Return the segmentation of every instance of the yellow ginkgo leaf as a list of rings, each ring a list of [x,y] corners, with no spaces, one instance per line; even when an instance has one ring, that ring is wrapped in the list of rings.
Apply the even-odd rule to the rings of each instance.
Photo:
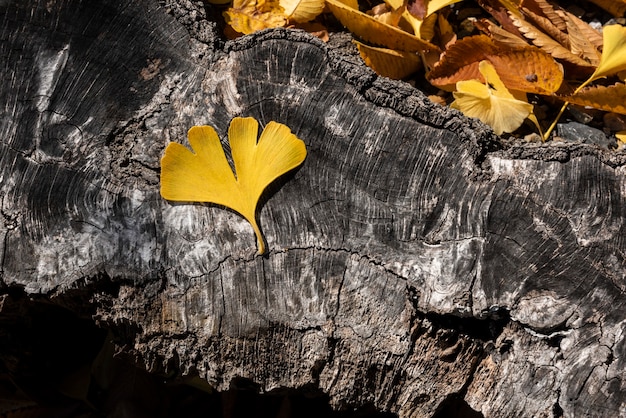
[[[600,63],[589,80],[594,80],[606,76],[615,74],[626,69],[626,27],[619,25],[608,25],[603,28],[603,48]]]
[[[252,226],[257,238],[259,254],[263,254],[265,250],[264,240],[256,219],[257,202],[265,188],[277,178],[302,164],[306,156],[306,150],[304,142],[296,137],[287,126],[273,121],[269,122],[263,131],[257,143],[258,123],[254,118],[234,118],[230,125],[228,135],[235,171],[233,172],[226,158],[218,136],[211,126],[193,126],[188,133],[188,139],[193,151],[178,143],[169,143],[161,162],[161,196],[167,200],[185,202],[207,202],[229,207],[243,216]]]
[[[461,111],[467,116],[477,118],[491,126],[496,134],[500,135],[504,132],[514,132],[532,112],[533,106],[526,102],[515,98],[506,88],[498,76],[492,64],[485,60],[480,62],[479,67],[480,72],[486,80],[485,85],[475,80],[460,81],[456,83],[457,91],[453,93],[455,100],[450,106]]]
[[[323,10],[325,5],[324,0],[280,0],[279,3],[284,9],[284,13],[291,22],[304,23],[312,20],[320,14]]]

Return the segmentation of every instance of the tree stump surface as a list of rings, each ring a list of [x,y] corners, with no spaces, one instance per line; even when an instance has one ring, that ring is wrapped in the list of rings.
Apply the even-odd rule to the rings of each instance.
[[[7,307],[33,299],[49,301],[86,316],[117,335],[123,345],[148,371],[198,375],[221,392],[238,379],[248,379],[266,393],[278,388],[318,388],[338,410],[368,404],[403,417],[434,417],[450,399],[460,399],[484,417],[539,416],[626,416],[626,297],[626,154],[582,144],[504,144],[484,125],[434,103],[405,83],[380,78],[362,64],[344,35],[333,35],[328,46],[302,31],[277,29],[223,43],[215,10],[199,1],[108,0],[100,2],[71,0],[55,2],[5,2],[0,5],[1,61],[0,177],[1,253],[0,321],[8,321]],[[231,118],[252,115],[264,125],[273,120],[285,124],[306,143],[308,154],[303,165],[271,186],[261,202],[259,218],[269,250],[266,256],[256,256],[256,242],[250,225],[239,215],[214,205],[172,204],[159,196],[160,157],[169,141],[188,145],[186,132],[192,125],[213,125],[227,148],[226,133]],[[7,340],[0,344],[0,357],[5,363],[11,348]]]

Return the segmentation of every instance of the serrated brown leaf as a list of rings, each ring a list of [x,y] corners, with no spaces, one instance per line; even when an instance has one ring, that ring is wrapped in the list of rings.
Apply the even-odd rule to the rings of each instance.
[[[626,0],[590,0],[591,2],[608,11],[616,17],[623,17],[626,12]]]
[[[580,25],[571,19],[568,19],[567,24],[570,43],[570,49],[572,53],[583,58],[596,67],[599,63],[601,54],[591,42],[588,37],[589,32],[583,29],[585,26]],[[589,27],[589,29],[593,31],[593,29]]]
[[[521,33],[518,29],[513,23],[510,17],[508,10],[497,0],[477,0],[478,4],[495,18],[502,28],[512,34],[519,35],[520,37],[525,39]]]
[[[575,104],[592,107],[598,109],[622,114],[626,114],[626,84],[618,83],[610,86],[596,86],[584,88],[576,94],[570,96],[560,97],[565,101]]]
[[[400,29],[378,21],[373,17],[349,7],[337,0],[326,0],[326,4],[335,17],[351,32],[356,36],[368,42],[395,50],[408,52],[439,51],[437,46],[429,42],[423,40]]]
[[[542,16],[548,19],[551,23],[551,25],[556,27],[559,31],[564,32],[567,30],[566,22],[563,18],[559,12],[560,8],[556,8],[550,3],[545,0],[523,0],[520,6],[522,6],[526,9],[531,11],[538,15]]]
[[[570,49],[570,43],[569,39],[568,34],[562,31],[548,18],[544,16],[537,14],[531,10],[523,7],[521,9],[525,18],[530,22],[534,24],[541,30],[550,37],[557,42],[566,49]]]
[[[422,68],[422,63],[420,58],[417,54],[408,52],[396,51],[389,49],[372,47],[361,43],[357,41],[352,41],[355,43],[364,62],[378,74],[382,76],[394,79],[402,79],[414,73]]]
[[[566,19],[578,27],[578,29],[595,48],[599,51],[603,48],[603,37],[601,33],[579,18],[566,10],[563,10],[558,13],[562,14],[564,19]]]
[[[529,45],[523,36],[516,31],[516,35],[498,26],[489,19],[481,19],[475,22],[475,26],[481,31],[490,37],[495,43],[504,47],[515,48],[521,48],[526,47]]]
[[[485,35],[479,35],[462,39],[451,46],[444,53],[438,64],[427,74],[427,78],[431,84],[443,88],[448,88],[460,81],[474,79],[484,81],[478,69],[479,61],[486,60],[491,62],[505,86],[511,90],[544,94],[551,94],[559,89],[563,79],[563,71],[561,66],[548,54],[532,46],[528,46],[521,48],[505,48],[498,45]]]
[[[554,58],[563,60],[581,67],[594,67],[590,63],[574,54],[567,48],[566,48],[536,27],[527,21],[520,17],[509,14],[512,21],[521,33],[535,45],[554,57]]]

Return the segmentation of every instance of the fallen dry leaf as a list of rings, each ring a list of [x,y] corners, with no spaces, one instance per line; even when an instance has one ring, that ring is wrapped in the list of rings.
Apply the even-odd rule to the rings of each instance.
[[[603,77],[613,75],[621,71],[626,70],[626,27],[619,25],[608,25],[603,28],[603,41],[604,45],[599,65],[589,80],[594,80]]]
[[[587,87],[570,96],[561,97],[562,99],[570,103],[592,107],[598,109],[622,114],[626,114],[626,84],[619,83],[609,86],[597,86]]]
[[[417,54],[413,53],[393,50],[385,48],[378,48],[365,45],[357,41],[352,41],[355,43],[364,62],[378,74],[382,76],[394,79],[402,79],[410,75],[423,68],[421,60]]]
[[[351,32],[356,36],[370,43],[383,46],[391,49],[408,52],[433,51],[440,51],[437,46],[429,42],[423,40],[400,29],[378,21],[373,17],[348,6],[337,0],[326,0],[326,4],[335,17]]]
[[[430,83],[441,88],[449,88],[459,81],[474,79],[484,81],[478,69],[479,63],[484,60],[490,61],[495,68],[501,80],[509,89],[542,94],[551,94],[558,90],[563,80],[563,71],[561,66],[548,54],[536,48],[529,46],[521,48],[505,48],[498,45],[485,35],[478,35],[463,39],[450,46],[444,53],[440,61],[426,76]]]
[[[455,100],[450,107],[460,110],[467,116],[477,118],[491,126],[496,134],[500,135],[504,132],[512,132],[518,128],[528,116],[532,114],[533,106],[526,102],[515,98],[507,89],[500,79],[493,65],[489,61],[485,60],[479,63],[479,71],[485,80],[484,84],[475,80],[461,81],[456,84],[458,90],[453,93]]]
[[[287,24],[287,20],[284,14],[284,10],[277,0],[234,0],[233,5],[223,13],[226,23],[232,27],[237,32],[245,34],[250,34],[256,31],[268,28],[282,27]]]
[[[324,0],[279,0],[279,4],[284,10],[284,15],[288,18],[290,22],[302,23],[311,21],[323,11],[325,5]]]
[[[287,126],[273,121],[268,123],[257,142],[258,132],[258,122],[252,118],[234,118],[230,125],[228,135],[235,172],[231,169],[216,131],[210,126],[193,126],[187,134],[192,151],[179,143],[169,143],[161,160],[161,196],[169,201],[190,202],[208,202],[228,207],[242,215],[251,225],[256,235],[259,255],[265,253],[265,243],[256,219],[256,212],[259,199],[265,188],[280,176],[301,165],[306,156],[305,144],[293,134]]]

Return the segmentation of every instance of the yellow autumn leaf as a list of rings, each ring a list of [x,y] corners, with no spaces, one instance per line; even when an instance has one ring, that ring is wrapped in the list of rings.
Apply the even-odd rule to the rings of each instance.
[[[619,25],[608,25],[603,28],[603,48],[600,63],[589,80],[594,80],[603,77],[615,74],[626,69],[626,27]]]
[[[626,147],[626,131],[620,131],[615,134],[615,135],[618,141],[618,145],[621,145],[622,147]]]
[[[394,79],[402,79],[414,73],[422,68],[422,62],[419,56],[414,53],[391,50],[391,49],[373,47],[354,41],[364,62],[378,74],[382,76]]]
[[[515,98],[507,89],[498,76],[494,67],[489,61],[484,60],[479,63],[479,70],[486,81],[484,84],[474,80],[460,81],[456,83],[457,91],[453,93],[455,100],[450,106],[461,111],[467,116],[477,118],[491,126],[496,134],[500,135],[504,132],[512,132],[518,128],[528,116],[532,114],[533,106],[526,102]]]
[[[285,16],[292,22],[302,23],[310,21],[319,15],[323,10],[325,5],[324,0],[279,0],[279,4],[283,7]]]
[[[296,137],[287,126],[273,121],[268,123],[257,142],[258,130],[258,122],[253,118],[233,118],[230,125],[228,135],[235,172],[233,172],[226,158],[218,136],[211,126],[193,126],[187,134],[192,150],[178,143],[169,143],[161,160],[161,196],[167,200],[183,202],[208,202],[228,207],[242,215],[251,225],[256,235],[259,254],[263,254],[265,250],[264,240],[256,219],[256,212],[259,198],[266,187],[279,177],[302,164],[306,156],[306,150],[304,142]]]
[[[335,17],[351,32],[358,37],[366,41],[392,49],[400,51],[412,52],[435,51],[439,51],[438,47],[396,27],[388,25],[377,20],[377,19],[347,5],[338,0],[326,0],[326,4]]]
[[[284,27],[287,23],[287,19],[284,14],[284,10],[277,0],[234,0],[232,7],[223,12],[226,23],[239,33],[250,34],[256,31],[269,28]]]

